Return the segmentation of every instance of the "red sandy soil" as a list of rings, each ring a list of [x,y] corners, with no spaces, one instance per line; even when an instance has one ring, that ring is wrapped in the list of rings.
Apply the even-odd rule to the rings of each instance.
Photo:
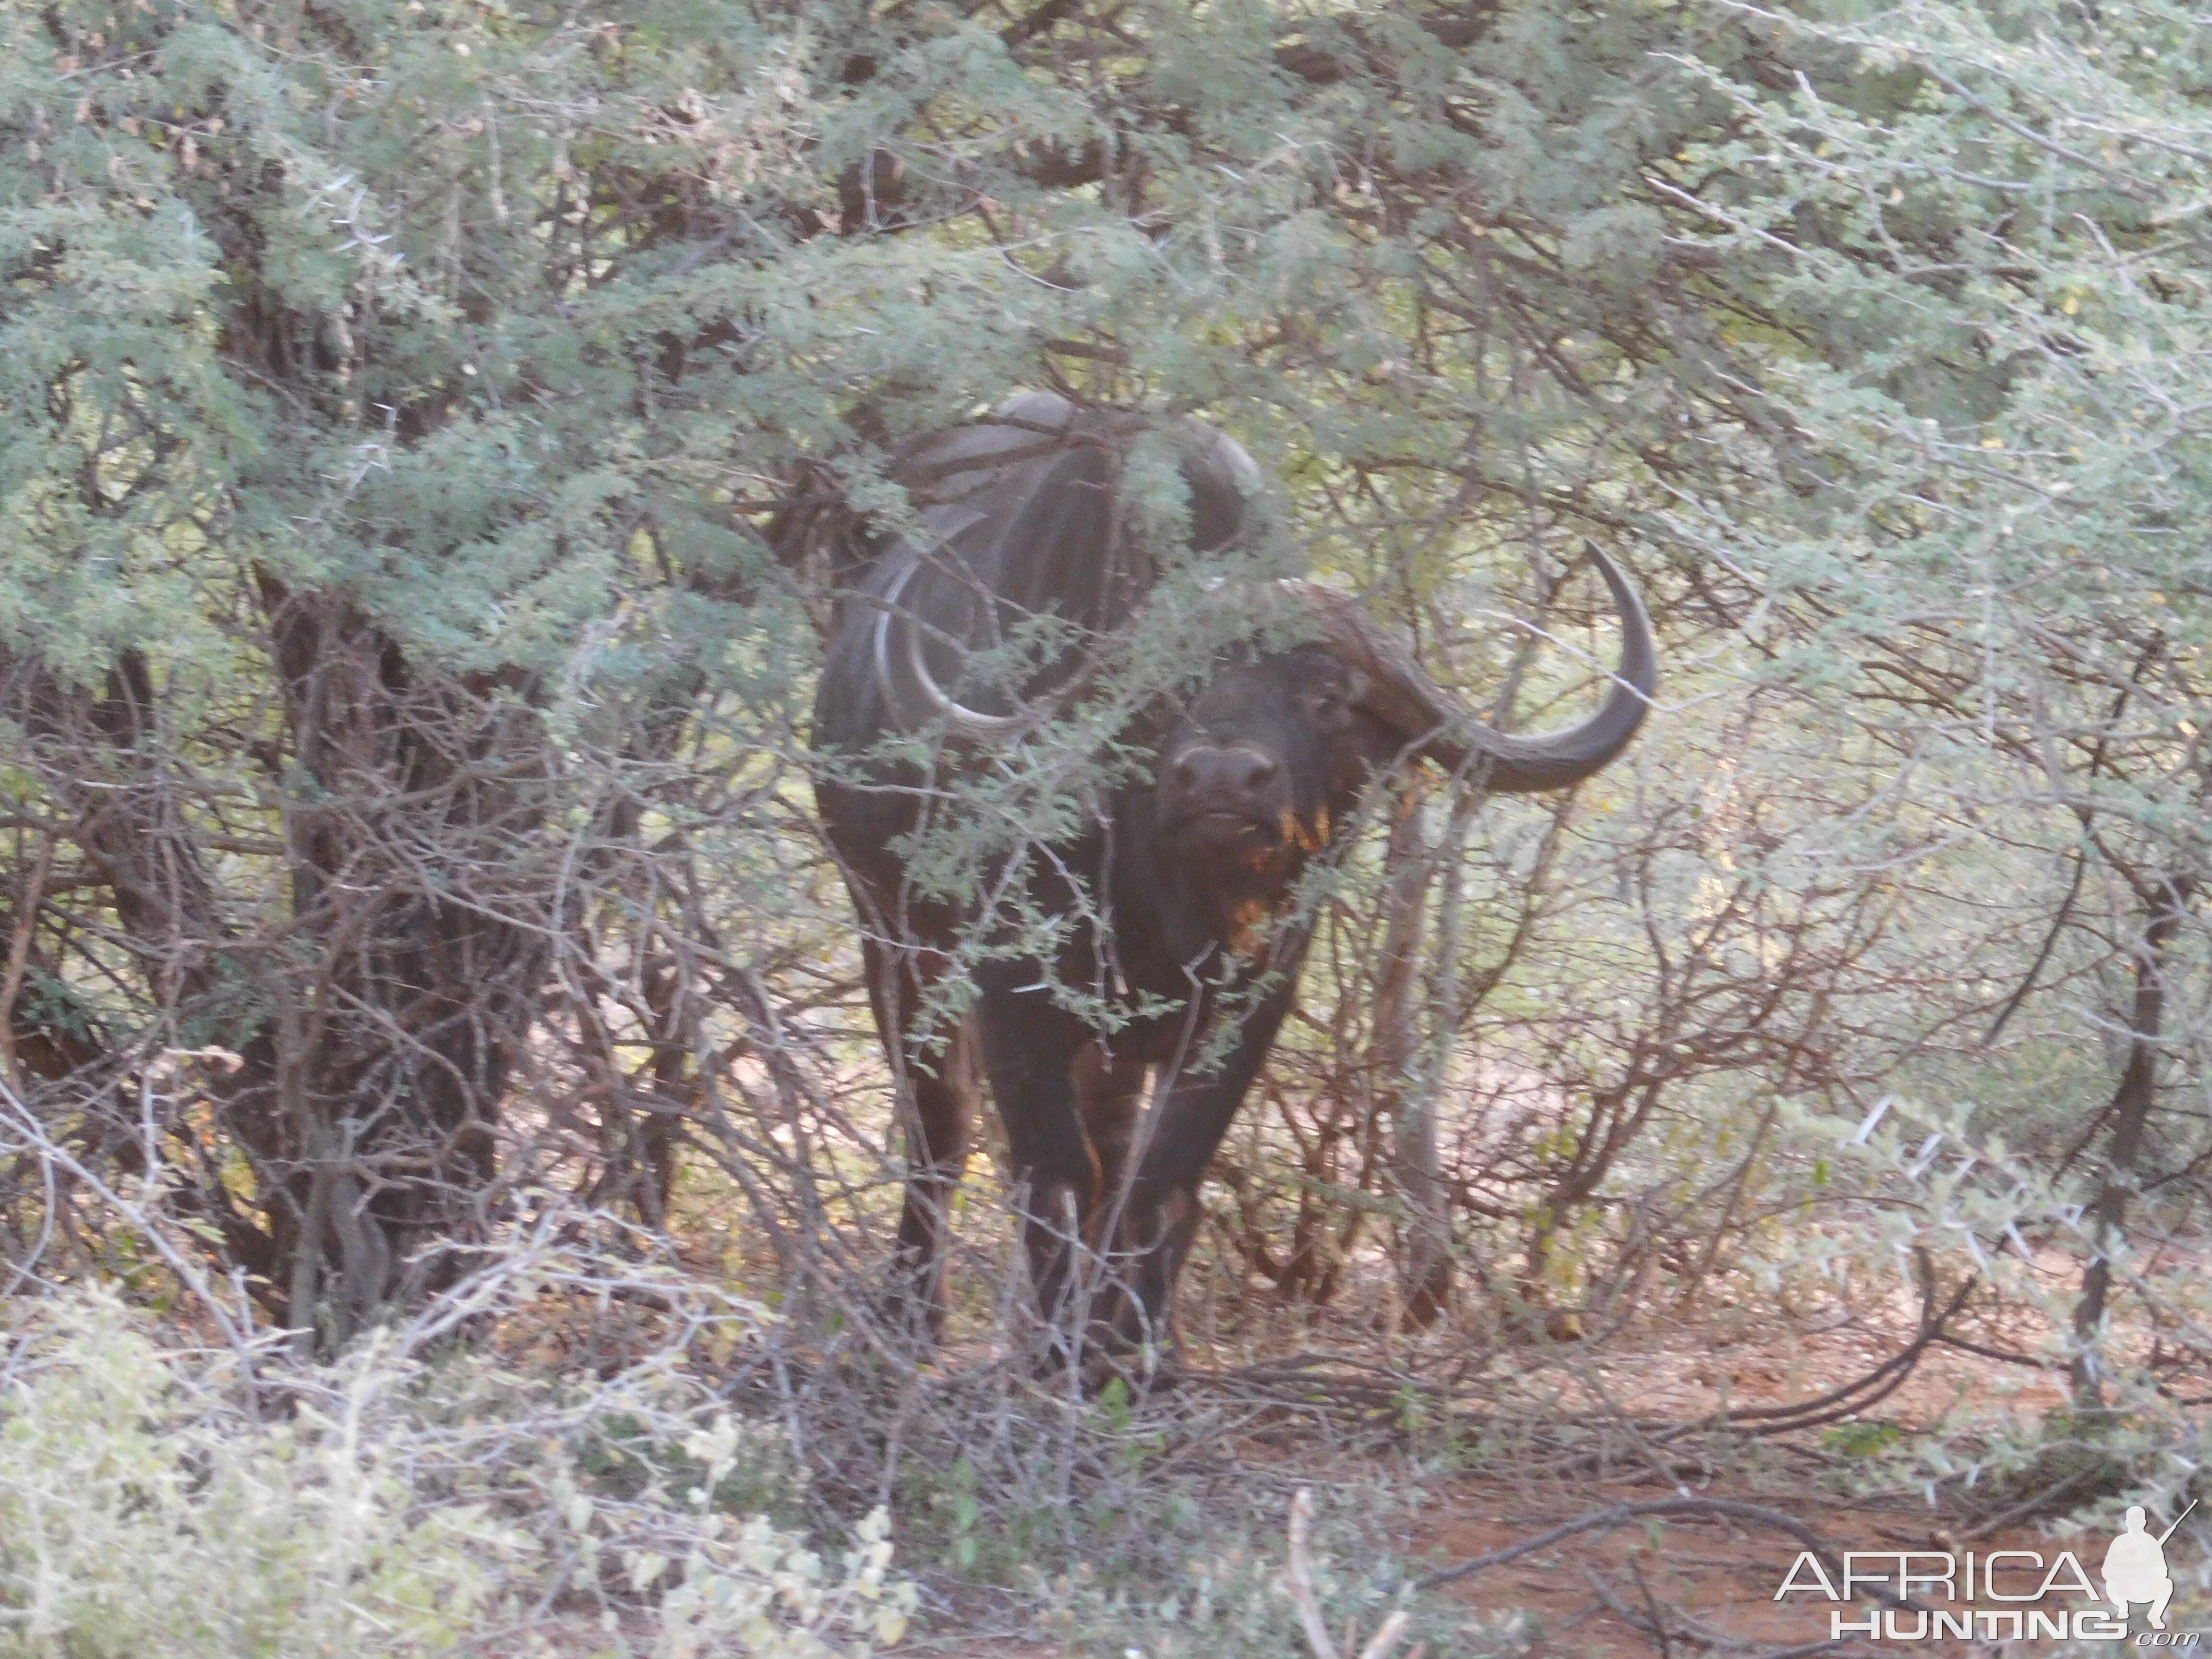
[[[1535,1622],[1526,1659],[1658,1659],[1661,1645],[1594,1591],[1593,1578],[1631,1611],[1662,1603],[1749,1653],[1771,1653],[1827,1639],[1832,1604],[1814,1595],[1775,1596],[1801,1546],[1767,1528],[1671,1521],[1656,1535],[1639,1524],[1580,1535],[1462,1580],[1443,1592],[1492,1619],[1522,1612]],[[1689,1420],[1723,1406],[1776,1405],[1813,1398],[1871,1370],[1902,1346],[1896,1334],[1868,1329],[1807,1337],[1770,1331],[1762,1340],[1727,1343],[1708,1329],[1609,1347],[1601,1354],[1560,1357],[1560,1395],[1620,1407],[1644,1419]],[[1649,1480],[1539,1482],[1471,1475],[1437,1484],[1408,1546],[1443,1565],[1505,1547],[1599,1508],[1670,1495],[1668,1486]],[[1912,1501],[1857,1502],[1800,1481],[1733,1478],[1686,1489],[1694,1496],[1735,1498],[1788,1512],[1841,1550],[2039,1551],[2045,1564],[2069,1547],[2094,1575],[2107,1539],[2051,1537],[2031,1527],[1955,1544],[1942,1518]],[[1875,1420],[1927,1427],[1945,1420],[1987,1431],[2008,1416],[2031,1419],[2065,1400],[2063,1376],[1940,1346],[1929,1351],[1907,1382],[1869,1413]],[[1060,1659],[1058,1647],[1021,1639],[985,1640],[939,1629],[900,1650],[939,1659]],[[1960,1656],[2028,1650],[2018,1644],[1922,1640],[1858,1650]],[[2032,1330],[1975,1333],[2015,1352],[2033,1350]],[[1678,1632],[1674,1653],[1724,1651]],[[1864,1620],[1871,1605],[1863,1599],[1844,1609],[1845,1619]],[[2198,1621],[2182,1609],[2173,1626],[2193,1629]]]

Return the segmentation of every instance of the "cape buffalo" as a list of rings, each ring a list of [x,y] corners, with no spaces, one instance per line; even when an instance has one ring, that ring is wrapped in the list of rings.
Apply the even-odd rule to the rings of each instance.
[[[886,541],[841,593],[814,715],[821,813],[860,917],[872,1012],[905,1108],[909,1169],[897,1243],[897,1305],[940,1332],[947,1207],[969,1154],[981,1074],[988,1074],[1021,1188],[1024,1241],[1039,1310],[1065,1358],[1085,1347],[1158,1355],[1176,1278],[1200,1220],[1199,1183],[1290,1006],[1309,934],[1293,895],[1306,865],[1345,838],[1366,781],[1413,754],[1500,791],[1553,790],[1584,779],[1619,756],[1640,726],[1655,680],[1654,641],[1642,602],[1620,570],[1592,550],[1623,622],[1622,664],[1598,712],[1549,736],[1506,736],[1483,725],[1424,674],[1399,639],[1346,598],[1282,583],[1316,640],[1278,653],[1221,652],[1210,680],[1179,704],[1160,686],[1159,714],[1121,727],[1117,753],[1151,757],[987,872],[991,897],[951,890],[922,830],[991,830],[982,808],[945,786],[1003,775],[1032,732],[1085,692],[1158,575],[1122,523],[1117,481],[1133,421],[1033,392],[910,448],[896,467],[918,508],[919,530]],[[1187,421],[1168,429],[1189,490],[1192,546],[1218,551],[1237,538],[1261,486],[1257,468],[1225,434]],[[1157,1072],[1150,1113],[1139,1112],[1149,1072]]]

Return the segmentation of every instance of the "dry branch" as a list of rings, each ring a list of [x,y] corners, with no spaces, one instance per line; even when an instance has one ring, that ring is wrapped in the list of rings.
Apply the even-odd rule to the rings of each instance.
[[[1296,1608],[1315,1659],[1339,1659],[1339,1651],[1328,1632],[1311,1576],[1310,1539],[1313,1514],[1310,1490],[1301,1487],[1294,1497],[1289,1526],[1289,1562],[1283,1586]],[[1383,1659],[1395,1650],[1409,1623],[1409,1615],[1401,1609],[1392,1612],[1359,1653],[1358,1659]],[[1424,1649],[1416,1646],[1407,1659],[1419,1659]]]

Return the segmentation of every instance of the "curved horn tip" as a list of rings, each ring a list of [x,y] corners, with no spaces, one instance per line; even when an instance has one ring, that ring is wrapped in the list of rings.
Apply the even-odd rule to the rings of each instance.
[[[1608,586],[1621,619],[1624,637],[1620,664],[1613,677],[1617,687],[1622,684],[1636,691],[1647,707],[1652,702],[1656,684],[1656,640],[1648,609],[1638,589],[1623,568],[1587,536],[1583,547]]]
[[[1450,772],[1479,768],[1489,789],[1501,793],[1545,791],[1570,787],[1610,763],[1631,741],[1650,708],[1656,678],[1656,644],[1650,617],[1638,592],[1619,565],[1592,544],[1587,546],[1612,593],[1623,629],[1621,656],[1597,712],[1563,731],[1529,735],[1502,733],[1481,721],[1464,702],[1437,684],[1419,666],[1407,640],[1388,628],[1352,598],[1297,579],[1284,579],[1277,586],[1316,614],[1330,647],[1375,677],[1376,684],[1362,705],[1419,746],[1425,757]]]

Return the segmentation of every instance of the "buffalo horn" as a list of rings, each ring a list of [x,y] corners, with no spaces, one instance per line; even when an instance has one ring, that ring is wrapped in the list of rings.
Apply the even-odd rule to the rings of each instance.
[[[1476,778],[1494,793],[1527,793],[1565,787],[1594,774],[1621,753],[1641,724],[1656,684],[1656,648],[1648,613],[1638,592],[1614,563],[1594,545],[1586,548],[1608,586],[1621,618],[1624,636],[1620,663],[1600,708],[1587,720],[1559,732],[1528,736],[1503,733],[1488,726],[1425,674],[1396,630],[1386,628],[1354,599],[1296,580],[1282,583],[1316,617],[1328,647],[1366,678],[1358,704],[1445,769]]]
[[[906,586],[922,562],[919,553],[910,553],[884,590],[873,633],[873,653],[876,675],[898,727],[910,732],[936,722],[949,734],[978,741],[1003,741],[1048,720],[1050,715],[1023,706],[1011,714],[993,714],[969,708],[947,693],[927,666],[923,650],[922,629],[900,604]],[[969,514],[965,522],[978,521],[981,514]]]

